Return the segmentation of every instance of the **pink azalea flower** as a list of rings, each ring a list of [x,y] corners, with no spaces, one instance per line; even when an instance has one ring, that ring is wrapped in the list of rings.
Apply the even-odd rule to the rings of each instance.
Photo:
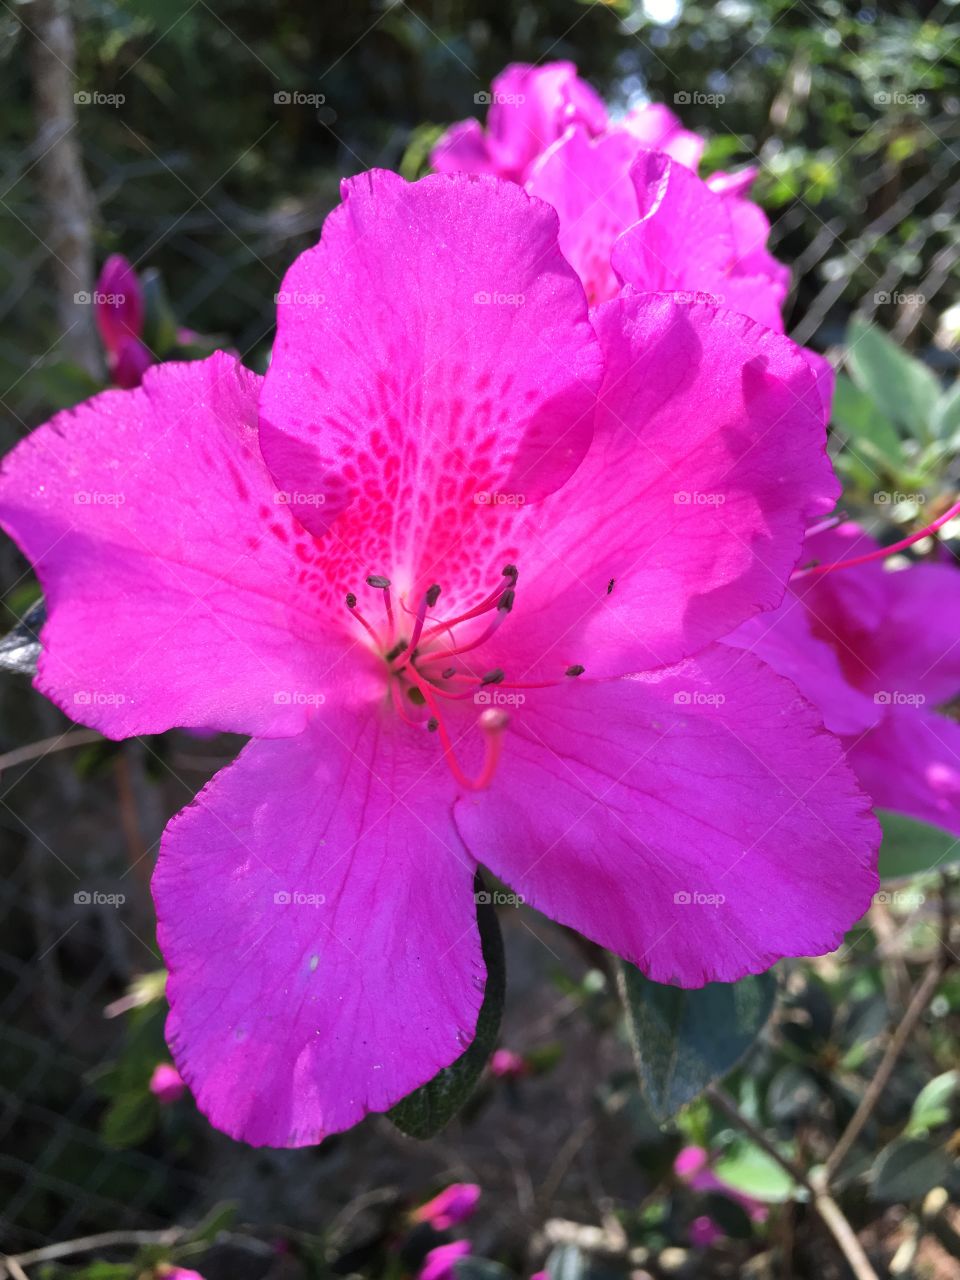
[[[445,1231],[470,1217],[473,1213],[480,1197],[481,1191],[479,1185],[455,1183],[449,1186],[432,1199],[413,1212],[411,1217],[414,1222],[425,1222],[438,1231]]]
[[[427,1254],[419,1274],[419,1280],[454,1280],[456,1262],[461,1258],[468,1256],[472,1251],[470,1242],[461,1240],[442,1245],[430,1250]]]
[[[485,173],[523,183],[534,160],[573,123],[581,123],[593,134],[607,126],[607,111],[601,99],[589,85],[579,77],[573,63],[558,61],[538,66],[518,63],[509,65],[494,80],[489,94],[477,95],[489,103],[486,130],[472,117],[452,127],[437,143],[430,158],[436,172]]]
[[[717,304],[739,311],[780,332],[783,328],[781,308],[789,287],[789,271],[765,249],[770,226],[763,212],[739,193],[715,189],[666,153],[641,149],[626,129],[612,130],[592,139],[583,128],[573,128],[541,158],[528,181],[528,190],[554,206],[560,218],[560,244],[566,258],[576,268],[591,301],[600,302],[614,296],[625,282],[647,291],[680,290],[715,294]]]
[[[834,739],[788,681],[719,641],[743,621],[780,603],[809,521],[833,508],[837,496],[814,379],[793,343],[729,312],[626,290],[591,316],[580,282],[557,248],[555,212],[513,184],[482,177],[437,175],[412,184],[378,171],[350,181],[318,244],[295,261],[283,284],[273,360],[263,380],[226,355],[153,367],[138,390],[106,392],[28,436],[0,472],[0,519],[37,568],[49,607],[36,686],[72,714],[116,738],[197,723],[254,738],[166,829],[154,880],[160,943],[170,968],[168,1043],[202,1111],[221,1129],[254,1144],[305,1145],[389,1107],[459,1056],[473,1037],[485,981],[472,888],[481,862],[538,909],[642,967],[653,979],[693,987],[762,970],[781,957],[832,950],[872,897],[878,830]]]
[[[145,371],[153,362],[152,356],[142,341],[144,318],[143,294],[135,271],[124,255],[114,254],[107,258],[97,282],[94,298],[94,316],[106,354],[111,379],[118,387],[131,388],[139,385]]]
[[[149,1084],[149,1089],[162,1105],[169,1105],[179,1100],[186,1090],[186,1085],[177,1069],[172,1064],[160,1063],[154,1069]]]
[[[848,758],[876,805],[946,829],[960,838],[960,725],[935,709],[960,694],[960,576],[954,566],[942,563],[921,563],[891,572],[880,559],[848,568],[796,576],[780,610],[744,624],[729,642],[749,649],[791,680],[821,711],[828,727],[846,738]],[[829,530],[820,530],[807,539],[803,563],[834,564],[878,550],[878,543],[851,521]]]
[[[509,1049],[501,1048],[494,1051],[491,1057],[489,1066],[491,1074],[497,1077],[507,1079],[514,1079],[519,1078],[527,1074],[529,1070],[528,1064],[522,1056]]]

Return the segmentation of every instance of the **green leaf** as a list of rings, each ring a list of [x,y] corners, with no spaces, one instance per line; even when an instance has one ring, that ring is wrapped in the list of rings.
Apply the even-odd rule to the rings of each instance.
[[[642,1090],[653,1115],[662,1124],[710,1085],[727,1074],[749,1050],[768,1021],[774,1006],[777,983],[771,972],[749,977],[733,984],[714,983],[697,990],[685,990],[652,982],[633,966],[619,962],[619,982]]]
[[[949,443],[954,450],[960,445],[960,377],[950,389],[942,395],[936,406],[932,421],[932,430],[938,441]]]
[[[102,1137],[107,1144],[119,1148],[126,1148],[137,1146],[152,1134],[156,1126],[158,1115],[157,1102],[148,1092],[124,1093],[108,1108],[101,1122]]]
[[[926,1139],[914,1138],[898,1138],[881,1151],[874,1164],[870,1178],[870,1198],[876,1201],[886,1202],[911,1201],[921,1199],[927,1192],[951,1179],[954,1163],[943,1147]]]
[[[10,632],[0,638],[0,670],[32,675],[36,673],[41,647],[38,635],[46,619],[45,602],[41,599],[31,606],[22,619]]]
[[[441,1070],[433,1079],[409,1095],[386,1113],[398,1128],[409,1136],[422,1139],[431,1137],[441,1131],[465,1103],[475,1087],[496,1044],[505,994],[505,971],[502,939],[495,909],[487,902],[478,902],[477,918],[487,979],[474,1040],[463,1054],[450,1066]],[[475,885],[478,896],[484,886],[478,875]]]
[[[960,861],[960,841],[947,832],[892,811],[877,809],[876,813],[883,830],[883,838],[879,858],[879,873],[882,880],[903,879],[938,870]]]
[[[782,1203],[797,1197],[798,1186],[783,1167],[763,1150],[750,1142],[740,1142],[730,1148],[715,1162],[713,1170],[717,1177],[738,1191],[767,1203]]]
[[[896,427],[869,395],[841,373],[837,375],[832,411],[832,422],[844,438],[843,443],[849,444],[853,452],[889,471],[895,471],[904,461],[902,445]]]
[[[177,342],[178,327],[176,319],[167,297],[161,276],[155,268],[149,268],[142,273],[140,280],[144,301],[144,329],[143,340],[151,352],[161,359],[168,355]]]
[[[933,424],[936,407],[941,395],[940,382],[925,364],[907,355],[880,327],[856,316],[848,327],[846,360],[854,381],[878,405],[915,438],[929,441],[933,435]]]
[[[914,1102],[910,1118],[903,1135],[909,1138],[926,1136],[931,1130],[938,1129],[951,1121],[951,1104],[960,1086],[960,1070],[954,1069],[942,1074],[929,1081],[921,1090]]]

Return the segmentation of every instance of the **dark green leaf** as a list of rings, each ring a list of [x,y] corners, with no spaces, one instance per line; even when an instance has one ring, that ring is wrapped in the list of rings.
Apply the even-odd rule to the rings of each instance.
[[[620,991],[626,1009],[628,1029],[633,1043],[641,1087],[654,1117],[662,1123],[703,1092],[707,1086],[726,1075],[749,1050],[771,1016],[776,992],[776,978],[769,972],[730,984],[713,983],[694,991],[654,983],[634,967],[620,961]]]
[[[924,1139],[910,1138],[899,1138],[886,1147],[877,1157],[871,1175],[870,1195],[873,1200],[885,1202],[910,1201],[920,1199],[930,1190],[950,1179],[954,1166],[953,1162],[942,1146]]]
[[[32,675],[36,673],[41,647],[38,635],[46,619],[45,603],[41,598],[24,615],[20,623],[4,636],[0,638],[0,670]]]
[[[960,841],[945,831],[894,812],[880,809],[876,812],[883,829],[883,838],[879,858],[879,873],[883,880],[902,879],[937,870],[960,861]]]
[[[443,1129],[469,1098],[496,1044],[505,994],[505,972],[502,939],[495,909],[487,902],[478,902],[477,917],[487,980],[474,1040],[463,1054],[449,1067],[442,1070],[429,1082],[405,1098],[387,1113],[395,1125],[409,1136],[423,1139],[431,1137]],[[478,894],[483,884],[478,877],[476,883]]]
[[[101,1123],[101,1130],[104,1141],[113,1147],[126,1148],[138,1145],[151,1135],[156,1126],[158,1115],[157,1102],[148,1092],[127,1093],[116,1100],[107,1110]]]
[[[703,1197],[703,1210],[723,1231],[726,1236],[735,1239],[748,1239],[754,1233],[749,1216],[741,1205],[727,1196],[714,1192]]]

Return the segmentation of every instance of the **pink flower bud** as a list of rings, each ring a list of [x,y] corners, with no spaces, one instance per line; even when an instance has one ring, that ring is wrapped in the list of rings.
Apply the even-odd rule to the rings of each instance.
[[[114,254],[107,259],[98,278],[94,300],[95,320],[104,346],[111,362],[117,358],[124,342],[142,337],[144,314],[143,296],[136,273],[124,255]]]
[[[413,1212],[411,1217],[414,1222],[425,1222],[438,1231],[446,1230],[470,1217],[473,1213],[482,1191],[478,1185],[456,1183],[450,1185],[429,1201]]]
[[[517,1079],[529,1073],[529,1065],[523,1057],[510,1049],[498,1049],[493,1054],[490,1060],[490,1073],[498,1078],[509,1079]]]
[[[186,1090],[186,1085],[177,1069],[172,1064],[160,1063],[155,1068],[149,1084],[150,1091],[162,1105],[168,1105],[177,1101]],[[183,1273],[188,1279],[194,1273]]]
[[[449,1244],[443,1245],[429,1251],[419,1274],[419,1280],[454,1280],[454,1266],[459,1259],[472,1253],[469,1241],[456,1241]]]

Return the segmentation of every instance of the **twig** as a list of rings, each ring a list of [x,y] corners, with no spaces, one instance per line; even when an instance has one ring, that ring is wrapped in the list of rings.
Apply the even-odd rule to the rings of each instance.
[[[2,1257],[0,1260],[0,1265],[5,1266],[8,1270],[12,1280],[30,1280],[14,1257]]]
[[[870,1117],[892,1075],[898,1060],[935,991],[943,974],[944,966],[942,957],[938,956],[930,966],[914,993],[903,1017],[888,1045],[880,1064],[850,1121],[824,1165],[823,1172],[823,1186],[828,1185],[853,1146]]]
[[[741,1114],[734,1101],[720,1088],[712,1085],[706,1092],[706,1097],[747,1133],[751,1140],[781,1166],[796,1183],[804,1187],[810,1195],[813,1206],[833,1236],[857,1280],[879,1280],[860,1242],[842,1211],[824,1186],[817,1186],[800,1167],[779,1152],[758,1127]]]
[[[9,768],[52,753],[105,740],[103,735],[94,730],[77,730],[56,735],[0,755],[0,772]]]
[[[24,1266],[58,1259],[103,1248],[122,1246],[145,1246],[149,1245],[172,1246],[182,1241],[189,1234],[184,1228],[174,1227],[159,1231],[113,1231],[57,1243],[13,1256],[3,1257],[1,1264],[15,1280],[20,1280]]]

